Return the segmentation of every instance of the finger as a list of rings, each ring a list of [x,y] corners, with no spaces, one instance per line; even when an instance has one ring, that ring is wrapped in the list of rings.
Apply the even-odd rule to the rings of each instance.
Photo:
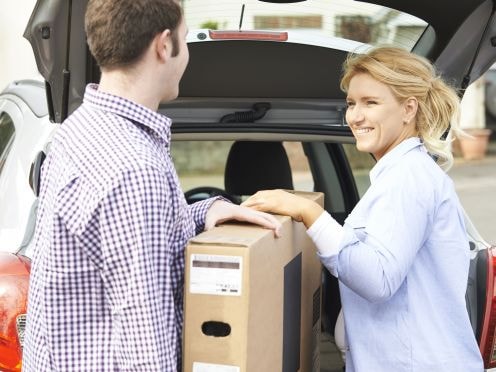
[[[281,235],[281,229],[282,225],[278,219],[273,216],[273,215],[262,212],[262,217],[266,219],[268,221],[275,226],[274,231],[276,237],[280,237]]]
[[[253,199],[251,198],[250,198],[246,200],[239,205],[246,207],[250,207],[255,203]]]
[[[262,203],[258,203],[248,207],[253,211],[260,212],[274,212],[274,208],[267,204]]]
[[[277,220],[275,221],[269,219],[264,216],[260,215],[255,215],[247,222],[251,222],[261,226],[265,228],[273,230],[276,237],[280,237],[280,231],[281,225]]]
[[[277,219],[271,219],[269,214],[262,212],[257,211],[250,208],[244,207],[240,207],[234,217],[239,220],[244,220],[250,222],[254,222],[266,226],[268,222],[273,225],[276,223]]]
[[[270,214],[263,212],[257,212],[258,216],[266,221],[266,227],[269,227],[274,229],[275,230],[280,230],[281,226],[282,226],[279,220],[274,216]]]
[[[246,203],[252,203],[258,201],[264,200],[270,197],[272,194],[274,190],[261,190],[263,191],[259,191],[252,195],[240,205],[244,205]]]
[[[279,225],[280,225],[280,223],[278,219],[273,215],[268,213],[262,212],[258,212],[261,216],[269,221],[274,224]]]
[[[278,203],[277,202],[276,200],[272,200],[268,198],[260,197],[258,197],[253,199],[249,199],[242,204],[240,204],[244,207],[246,207],[260,211],[269,212],[274,211],[272,210],[276,209],[274,204]]]
[[[264,205],[264,201],[258,200],[254,200],[250,201],[245,201],[241,206],[250,208],[255,209],[258,207],[262,207]]]
[[[242,203],[241,202],[241,206],[250,206],[255,205],[259,203],[260,203],[261,199],[257,196],[256,197],[255,195],[250,197]]]

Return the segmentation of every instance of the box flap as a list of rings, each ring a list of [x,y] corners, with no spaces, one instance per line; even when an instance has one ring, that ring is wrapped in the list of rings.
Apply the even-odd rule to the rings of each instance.
[[[190,240],[190,244],[207,245],[233,246],[246,247],[254,240],[246,238],[221,235],[203,235],[203,233],[195,237]]]

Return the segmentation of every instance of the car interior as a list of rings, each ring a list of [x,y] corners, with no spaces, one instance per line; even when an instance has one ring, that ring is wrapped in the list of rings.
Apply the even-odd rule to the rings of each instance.
[[[281,142],[243,141],[235,141],[232,145],[228,154],[225,169],[224,179],[225,191],[211,186],[198,187],[185,192],[185,196],[188,204],[198,200],[203,194],[209,197],[219,195],[223,196],[236,204],[240,204],[243,196],[251,195],[260,190],[269,189],[293,189],[293,183],[291,170],[287,154]]]

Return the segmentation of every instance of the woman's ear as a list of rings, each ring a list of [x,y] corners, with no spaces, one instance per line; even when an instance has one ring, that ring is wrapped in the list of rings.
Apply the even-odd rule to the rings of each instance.
[[[404,123],[408,123],[412,121],[415,117],[417,113],[418,107],[418,102],[417,98],[412,96],[413,97],[408,97],[404,102],[404,110],[405,112]]]

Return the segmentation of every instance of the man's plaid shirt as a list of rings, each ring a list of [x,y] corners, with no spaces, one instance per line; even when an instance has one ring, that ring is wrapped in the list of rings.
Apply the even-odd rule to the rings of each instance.
[[[42,171],[42,185],[34,244],[23,365],[23,371],[175,371],[180,367],[182,321],[184,250],[187,240],[203,228],[206,213],[213,199],[197,203],[190,207],[185,202],[170,155],[170,119],[125,99],[98,91],[96,85],[88,85],[82,106],[61,125],[54,138]]]

